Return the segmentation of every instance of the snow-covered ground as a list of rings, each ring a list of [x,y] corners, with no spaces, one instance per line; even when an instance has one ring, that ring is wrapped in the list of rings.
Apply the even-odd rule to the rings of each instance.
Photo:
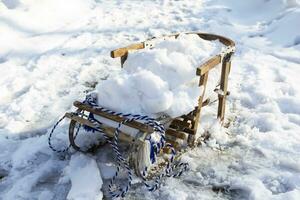
[[[232,38],[237,43],[237,51],[233,60],[229,86],[230,94],[227,105],[227,120],[231,122],[229,128],[222,128],[214,121],[216,104],[205,108],[201,121],[201,129],[211,132],[211,139],[205,144],[184,155],[182,159],[189,162],[191,170],[178,179],[168,178],[157,192],[148,192],[137,178],[126,199],[300,199],[300,86],[300,4],[299,0],[262,0],[236,1],[232,0],[182,1],[109,1],[77,0],[1,0],[0,5],[0,195],[0,200],[23,199],[100,199],[103,194],[100,189],[107,186],[107,182],[114,172],[115,167],[109,147],[107,154],[101,150],[91,156],[75,153],[62,157],[54,153],[48,148],[47,137],[50,128],[63,113],[72,109],[73,100],[82,100],[87,92],[92,90],[96,83],[117,72],[120,68],[119,59],[110,59],[109,54],[110,50],[155,36],[184,31],[196,31],[217,33]],[[58,129],[60,139],[66,139],[67,122]]]

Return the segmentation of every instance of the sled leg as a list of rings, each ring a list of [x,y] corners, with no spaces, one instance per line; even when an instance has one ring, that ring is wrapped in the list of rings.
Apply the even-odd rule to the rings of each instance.
[[[207,81],[208,79],[208,74],[209,72],[204,73],[206,74],[201,75],[199,83],[200,88],[202,85],[203,87],[203,91],[200,97],[199,98],[198,102],[198,106],[195,111],[196,111],[196,115],[194,120],[192,122],[192,126],[193,134],[189,134],[188,141],[189,146],[193,146],[195,141],[195,135],[197,131],[198,125],[199,123],[201,110],[205,93]]]
[[[124,54],[123,57],[122,55],[120,59],[121,61],[121,68],[123,68],[123,65],[127,59],[128,55],[128,53]]]
[[[224,58],[222,64],[221,81],[220,85],[220,89],[222,92],[222,94],[218,94],[218,100],[219,98],[218,107],[218,120],[219,118],[221,122],[223,122],[225,114],[226,101],[226,97],[228,92],[227,90],[228,84],[228,79],[229,73],[231,66],[231,62],[230,60],[231,54],[227,54]]]

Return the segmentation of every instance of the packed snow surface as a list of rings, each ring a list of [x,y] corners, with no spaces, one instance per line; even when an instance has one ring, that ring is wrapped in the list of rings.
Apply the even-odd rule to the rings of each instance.
[[[175,86],[165,85],[167,73],[156,74],[160,70],[168,70],[160,65],[153,65],[146,57],[156,56],[156,51],[146,52],[136,52],[131,54],[123,69],[120,69],[120,60],[110,58],[108,54],[111,50],[154,37],[173,33],[193,31],[209,32],[226,36],[236,41],[237,51],[233,58],[229,82],[230,95],[228,98],[225,123],[227,128],[220,126],[216,118],[216,102],[203,108],[199,130],[199,135],[208,130],[210,137],[207,142],[186,153],[182,159],[189,162],[191,170],[179,178],[168,178],[162,184],[160,189],[149,193],[135,176],[132,187],[125,199],[165,199],[169,200],[212,199],[231,199],[270,200],[300,199],[300,38],[300,0],[259,0],[243,1],[231,0],[167,1],[163,0],[149,1],[47,0],[0,0],[0,196],[0,200],[37,200],[96,199],[104,195],[109,181],[115,172],[116,166],[111,148],[105,146],[94,153],[85,155],[74,151],[64,155],[54,153],[48,148],[47,139],[51,126],[67,111],[74,110],[71,103],[75,100],[83,100],[86,94],[103,86],[104,82],[118,79],[132,83],[143,79],[155,84],[142,84],[135,88],[127,84],[118,87],[128,87],[136,93],[130,96],[135,101],[137,91],[146,86],[156,92],[167,91],[174,94],[177,82],[184,80],[187,67],[182,69],[181,74],[173,73],[172,76],[181,77],[175,80]],[[56,148],[63,149],[67,144],[68,123],[66,119],[58,128],[53,141]],[[83,146],[95,139],[96,134],[88,132],[78,134],[77,144]],[[146,98],[145,105],[137,107],[128,106],[128,111],[132,109],[151,109],[157,99],[149,92],[151,98]],[[186,61],[174,55],[170,62],[179,65],[178,61],[188,63],[196,57]],[[205,56],[213,52],[199,52],[199,56]],[[165,101],[156,109],[167,108]],[[144,66],[137,70],[141,63],[150,64]],[[109,101],[121,101],[113,98]],[[122,91],[119,95],[127,94]]]
[[[135,113],[152,115],[159,113],[163,113],[173,117],[179,116],[193,110],[198,103],[199,96],[202,95],[203,87],[199,88],[199,77],[196,76],[196,68],[206,59],[208,59],[214,55],[221,53],[222,49],[222,44],[218,41],[208,41],[201,39],[197,34],[181,34],[177,39],[173,38],[161,41],[156,44],[155,48],[151,49],[145,49],[129,53],[128,58],[124,64],[124,70],[106,80],[99,82],[96,88],[98,95],[98,104],[106,108],[127,113]],[[218,84],[215,81],[215,86]]]

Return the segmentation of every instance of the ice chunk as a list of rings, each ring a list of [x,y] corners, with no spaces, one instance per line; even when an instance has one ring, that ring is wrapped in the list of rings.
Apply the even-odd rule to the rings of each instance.
[[[70,180],[72,185],[67,197],[68,200],[79,200],[92,199],[90,200],[97,199],[102,199],[103,195],[100,189],[101,189],[103,183],[102,180],[99,169],[95,160],[85,155],[81,154],[74,154],[71,159],[69,165],[66,169],[66,173]]]

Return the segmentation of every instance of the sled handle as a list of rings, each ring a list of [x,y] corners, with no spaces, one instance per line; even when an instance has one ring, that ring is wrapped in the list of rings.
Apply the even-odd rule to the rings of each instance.
[[[127,46],[128,47],[119,48],[115,50],[111,51],[111,57],[114,58],[121,57],[127,54],[129,50],[133,50],[144,49],[144,43],[142,42],[140,43],[138,43]]]
[[[161,37],[157,37],[159,38],[154,37],[150,39],[143,42],[137,43],[121,48],[116,49],[112,51],[111,52],[111,57],[114,58],[126,56],[130,50],[136,50],[143,49],[148,45],[144,45],[148,43],[154,43],[156,39],[157,40],[161,39],[172,38],[172,37],[177,38],[180,34],[181,33],[177,33],[175,34],[169,35]],[[197,32],[188,32],[184,34],[196,34],[201,38],[205,40],[213,41],[214,40],[218,40],[226,46],[230,47],[234,47],[235,45],[234,41],[226,37],[214,34]],[[150,47],[150,48],[155,46],[152,45],[148,46]]]
[[[221,63],[222,56],[221,55],[217,55],[213,57],[208,60],[199,66],[196,71],[196,75],[201,76],[205,74],[212,69],[217,65]]]

